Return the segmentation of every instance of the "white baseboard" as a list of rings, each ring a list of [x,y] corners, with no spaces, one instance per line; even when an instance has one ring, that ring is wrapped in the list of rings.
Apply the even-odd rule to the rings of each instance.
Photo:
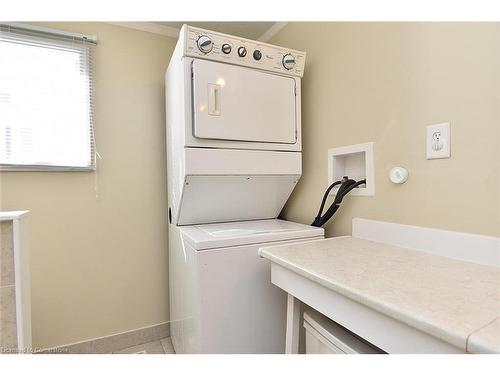
[[[500,267],[500,238],[474,234],[400,224],[366,219],[358,218],[354,218],[352,222],[352,236],[363,239],[402,247],[456,259],[496,267]]]

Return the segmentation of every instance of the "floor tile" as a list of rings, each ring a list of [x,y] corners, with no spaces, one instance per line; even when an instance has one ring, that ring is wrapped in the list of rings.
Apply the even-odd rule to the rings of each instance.
[[[168,338],[165,338],[160,341],[162,346],[165,353],[166,354],[175,354],[175,351],[170,337],[166,337]]]
[[[151,328],[142,329],[123,333],[103,338],[93,341],[91,353],[103,353],[116,352],[136,346],[146,344],[152,341],[151,336]]]
[[[133,346],[113,353],[116,354],[165,354],[163,347],[160,341],[154,341],[147,343],[144,344]]]

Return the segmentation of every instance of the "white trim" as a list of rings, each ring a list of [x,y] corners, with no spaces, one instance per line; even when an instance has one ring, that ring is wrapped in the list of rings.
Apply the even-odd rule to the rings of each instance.
[[[24,329],[24,308],[23,303],[22,273],[27,271],[22,267],[22,258],[21,253],[19,219],[15,219],[12,223],[12,238],[14,261],[15,294],[16,314],[16,327],[18,346],[18,350],[22,350],[25,348]]]
[[[168,26],[163,25],[153,22],[105,22],[108,24],[131,29],[162,35],[176,39],[178,38],[180,29]]]
[[[402,247],[446,257],[496,267],[500,267],[500,238],[474,234],[408,225],[358,218],[352,219],[352,236],[363,239]]]
[[[289,22],[275,22],[272,26],[261,35],[257,40],[264,42],[268,42],[271,38],[284,28],[288,23]]]
[[[8,211],[0,212],[0,221],[6,221],[15,220],[20,218],[28,214],[30,212],[27,210],[21,210],[17,211]]]
[[[27,225],[26,219],[22,215],[12,221],[12,237],[14,261],[15,294],[16,312],[16,325],[18,345],[18,349],[19,353],[30,353],[32,349],[31,309],[31,298],[29,260]]]

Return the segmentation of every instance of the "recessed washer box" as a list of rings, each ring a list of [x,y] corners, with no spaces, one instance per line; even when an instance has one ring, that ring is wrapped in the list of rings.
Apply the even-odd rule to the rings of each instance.
[[[341,180],[343,176],[347,176],[351,179],[358,181],[362,179],[366,179],[366,184],[352,190],[349,194],[361,196],[373,196],[375,192],[374,183],[374,170],[373,147],[373,142],[359,144],[333,148],[328,150],[328,183],[329,185],[336,181]],[[330,191],[330,195],[336,195],[340,184]]]

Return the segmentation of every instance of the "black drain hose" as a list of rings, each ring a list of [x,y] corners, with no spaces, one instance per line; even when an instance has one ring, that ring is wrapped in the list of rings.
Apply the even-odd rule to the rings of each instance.
[[[317,215],[314,220],[311,226],[320,227],[324,225],[335,213],[338,209],[345,195],[346,195],[353,189],[359,186],[359,185],[366,184],[366,179],[361,180],[357,181],[350,179],[345,175],[342,180],[337,181],[330,185],[325,192]],[[341,185],[336,195],[334,200],[323,216],[323,210],[329,193],[333,188],[339,184]]]

